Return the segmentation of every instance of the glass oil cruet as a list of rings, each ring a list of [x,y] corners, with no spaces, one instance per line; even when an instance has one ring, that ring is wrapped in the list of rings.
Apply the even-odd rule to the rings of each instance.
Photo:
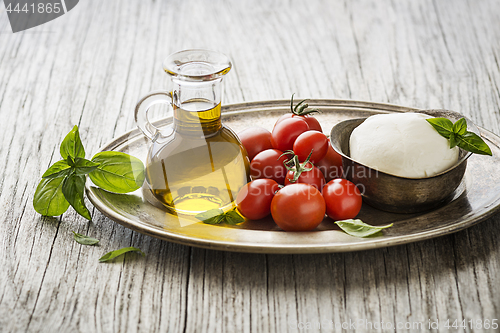
[[[170,75],[174,86],[171,92],[163,91],[153,92],[140,99],[135,110],[135,119],[138,127],[152,142],[146,163],[146,178],[147,184],[154,197],[164,205],[169,212],[176,214],[191,215],[217,208],[227,211],[235,206],[234,201],[240,189],[250,180],[248,156],[235,133],[221,122],[221,83],[223,76],[229,72],[232,66],[230,59],[221,53],[205,50],[185,50],[173,54],[166,58],[163,64],[165,72]],[[147,116],[149,108],[158,103],[167,103],[173,107],[173,122],[169,128],[157,128],[149,122]]]

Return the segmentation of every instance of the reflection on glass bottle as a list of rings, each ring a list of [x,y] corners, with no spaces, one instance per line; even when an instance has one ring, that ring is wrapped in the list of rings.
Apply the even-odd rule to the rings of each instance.
[[[160,91],[151,93],[140,100],[135,109],[135,119],[138,127],[152,142],[146,165],[146,180],[153,195],[172,213],[192,215],[216,208],[227,210],[234,206],[234,201],[240,189],[250,180],[248,156],[237,136],[221,123],[221,82],[224,75],[228,73],[232,66],[229,58],[220,53],[206,50],[187,50],[175,53],[165,59],[163,65],[165,72],[171,76],[174,87],[172,92]],[[161,131],[148,121],[147,112],[154,104],[167,103],[172,105],[174,114],[172,127]]]
[[[152,146],[148,159],[146,179],[154,196],[170,210],[178,213],[191,215],[208,210],[218,208],[226,210],[231,208],[238,192],[249,180],[249,162],[245,151],[235,134],[221,123],[220,103],[212,108],[206,109],[210,102],[198,99],[184,103],[182,108],[174,107],[174,132],[161,144],[156,143]],[[204,109],[204,111],[190,111]]]

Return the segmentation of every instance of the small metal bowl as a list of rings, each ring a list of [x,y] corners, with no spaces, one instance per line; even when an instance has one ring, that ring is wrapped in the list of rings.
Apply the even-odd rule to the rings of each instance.
[[[397,213],[414,213],[426,211],[436,208],[448,201],[461,182],[466,170],[467,159],[473,154],[460,148],[458,162],[448,169],[432,177],[420,178],[407,178],[393,175],[370,168],[351,159],[349,141],[352,131],[367,118],[359,118],[340,122],[331,129],[331,143],[335,151],[342,156],[344,175],[347,179],[356,184],[362,193],[364,202],[380,210]],[[416,112],[426,114],[436,117],[444,117],[454,122],[465,116],[456,112],[445,110],[424,110]],[[470,120],[466,118],[468,130],[480,135],[478,129]]]

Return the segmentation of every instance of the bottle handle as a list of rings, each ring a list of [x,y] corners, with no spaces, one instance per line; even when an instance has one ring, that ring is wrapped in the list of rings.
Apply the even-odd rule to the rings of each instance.
[[[172,103],[172,96],[171,92],[163,91],[156,91],[148,94],[140,99],[137,104],[135,108],[135,121],[137,126],[144,134],[148,138],[153,142],[157,140],[160,135],[160,130],[149,122],[148,117],[148,112],[150,108],[154,105],[163,103],[171,105]]]

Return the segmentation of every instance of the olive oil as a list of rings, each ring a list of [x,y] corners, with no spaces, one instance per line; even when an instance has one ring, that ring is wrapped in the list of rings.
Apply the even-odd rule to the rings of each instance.
[[[234,133],[221,123],[221,107],[220,103],[214,106],[212,102],[197,98],[182,103],[182,108],[174,105],[174,115],[173,132],[163,143],[154,143],[150,150],[148,158],[149,162],[146,169],[146,180],[154,196],[172,213],[192,215],[212,209],[220,208],[226,210],[232,208],[239,190],[249,181],[249,161],[245,150]]]

